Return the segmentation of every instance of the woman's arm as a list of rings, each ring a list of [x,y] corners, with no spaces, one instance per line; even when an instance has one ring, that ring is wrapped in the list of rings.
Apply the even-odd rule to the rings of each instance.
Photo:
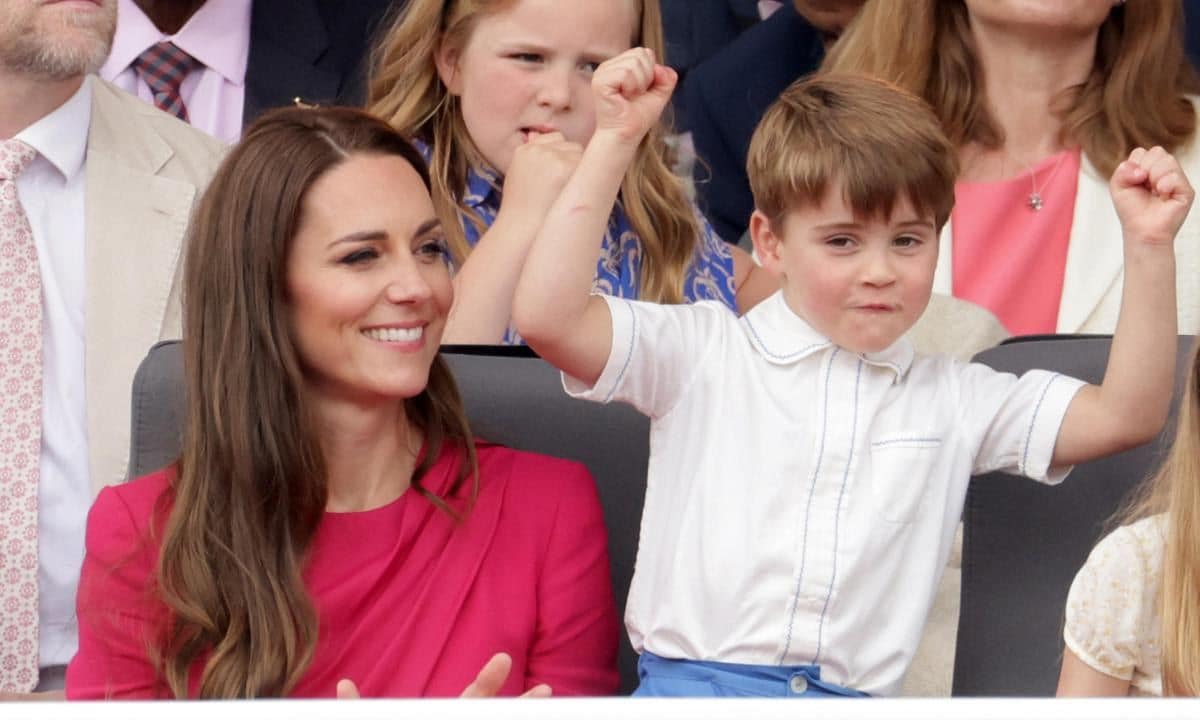
[[[150,658],[151,644],[161,638],[155,630],[165,615],[165,606],[155,606],[156,596],[151,590],[154,565],[149,533],[145,531],[151,518],[136,519],[134,510],[116,488],[106,488],[100,493],[88,515],[85,558],[82,566],[77,602],[79,641],[77,653],[68,666],[66,678],[66,697],[71,700],[142,699],[162,697],[165,690]]]
[[[537,583],[537,620],[527,659],[525,686],[527,690],[542,684],[549,685],[557,696],[614,694],[618,688],[617,649],[620,632],[612,586],[606,528],[593,477],[581,464],[555,462],[553,476],[546,483],[557,496]]]

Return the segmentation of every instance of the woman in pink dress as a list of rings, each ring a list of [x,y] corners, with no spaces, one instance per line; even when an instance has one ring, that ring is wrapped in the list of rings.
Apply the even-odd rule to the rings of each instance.
[[[513,696],[547,684],[557,694],[608,694],[615,691],[618,632],[600,504],[588,472],[580,465],[474,441],[452,377],[437,350],[452,300],[451,268],[422,157],[386,124],[351,109],[291,108],[260,120],[224,161],[199,207],[186,257],[184,345],[187,407],[183,455],[174,466],[102,492],[90,513],[78,605],[80,647],[67,672],[67,698],[209,698],[458,695],[497,652],[511,657],[511,671],[496,691]]]

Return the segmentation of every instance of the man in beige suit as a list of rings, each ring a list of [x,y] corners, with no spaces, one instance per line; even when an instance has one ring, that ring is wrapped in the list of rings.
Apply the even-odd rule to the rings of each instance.
[[[0,0],[0,142],[18,140],[38,153],[14,181],[36,248],[42,288],[42,425],[37,517],[39,690],[61,689],[62,669],[75,652],[75,591],[83,550],[83,528],[92,497],[100,487],[124,480],[129,444],[130,386],[138,361],[157,339],[180,336],[179,282],[183,240],[191,212],[223,149],[217,141],[90,75],[106,58],[115,28],[116,0],[53,3],[46,0]],[[32,687],[8,687],[0,690],[27,691]]]

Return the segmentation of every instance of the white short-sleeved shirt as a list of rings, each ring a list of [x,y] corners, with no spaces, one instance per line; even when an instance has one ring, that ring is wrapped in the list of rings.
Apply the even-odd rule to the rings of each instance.
[[[905,338],[879,354],[856,355],[833,344],[796,316],[778,293],[739,319],[718,303],[664,306],[605,297],[613,319],[613,346],[606,366],[594,388],[564,377],[568,393],[596,401],[625,400],[652,418],[647,490],[637,559],[625,618],[634,648],[666,657],[754,664],[820,664],[824,679],[873,694],[897,693],[915,650],[953,539],[970,475],[1000,469],[1055,483],[1066,474],[1048,472],[1061,420],[1081,381],[1038,370],[1019,378],[945,357],[916,358]]]
[[[1074,579],[1068,596],[1064,637],[1066,645],[1081,661],[1101,673],[1130,682],[1130,694],[1160,696],[1162,692],[1160,635],[1161,631],[1160,597],[1166,526],[1165,515],[1156,515],[1119,528],[1098,543]]]

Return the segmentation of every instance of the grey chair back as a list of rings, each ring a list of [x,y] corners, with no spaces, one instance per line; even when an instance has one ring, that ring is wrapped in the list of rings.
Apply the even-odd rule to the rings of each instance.
[[[1053,696],[1060,668],[1065,601],[1072,579],[1131,489],[1155,470],[1173,432],[1170,424],[1151,444],[1077,467],[1061,485],[1052,487],[995,472],[972,478],[965,504],[961,599],[952,691],[955,696]],[[1051,336],[1014,341],[981,353],[976,360],[999,370],[1019,373],[1035,368],[1054,370],[1095,383],[1102,379],[1112,339],[1106,336]],[[1192,342],[1191,337],[1181,337],[1178,346],[1179,380],[1176,393],[1178,399]]]
[[[181,453],[185,413],[182,346],[179,340],[157,342],[148,352],[136,371],[132,385],[131,442],[128,472],[128,478],[136,478],[162,468],[176,461]]]
[[[571,399],[563,392],[557,370],[527,351],[498,348],[443,349],[443,354],[456,378],[476,436],[517,449],[547,454],[585,463],[596,480],[606,520],[614,593],[622,617],[633,569],[644,497],[648,452],[649,420],[625,405],[603,405]],[[130,478],[145,474],[173,462],[180,454],[184,413],[181,343],[168,340],[152,347],[134,377]],[[636,657],[624,631],[620,632],[621,693],[626,694],[636,687]]]
[[[586,465],[595,478],[606,521],[613,586],[619,614],[623,617],[635,559],[645,491],[649,448],[649,419],[624,404],[603,405],[569,398],[562,388],[559,372],[543,360],[533,357],[502,357],[443,352],[459,384],[468,415],[477,436],[515,448],[578,461]],[[636,656],[629,643],[627,632],[621,632],[619,663],[622,695],[630,693],[637,686]]]

